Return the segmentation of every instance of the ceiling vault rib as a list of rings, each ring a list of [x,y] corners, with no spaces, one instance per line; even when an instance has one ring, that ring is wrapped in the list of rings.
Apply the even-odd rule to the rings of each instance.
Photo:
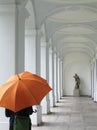
[[[97,0],[68,0],[52,0],[31,0],[34,7],[35,18],[35,22],[36,24],[34,25],[31,24],[31,26],[35,26],[37,23],[37,26],[41,28],[41,26],[44,26],[45,28],[44,33],[45,31],[46,41],[47,41],[51,40],[50,45],[51,46],[56,49],[59,56],[64,58],[66,53],[62,53],[66,51],[66,46],[73,49],[70,50],[72,51],[68,51],[68,53],[77,49],[80,51],[84,52],[91,57],[92,54],[93,56],[95,52],[96,54],[97,42]],[[62,47],[62,51],[61,53],[61,49]],[[77,51],[76,51],[77,53],[79,52]],[[36,27],[31,27],[34,28]],[[90,56],[89,54],[90,52]]]

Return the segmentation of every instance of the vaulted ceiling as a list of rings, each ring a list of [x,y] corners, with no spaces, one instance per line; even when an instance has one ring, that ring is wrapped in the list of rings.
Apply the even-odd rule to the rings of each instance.
[[[32,15],[34,15],[35,19],[34,22],[32,22],[31,26],[38,28],[40,28],[43,24],[45,27],[46,37],[47,41],[50,39],[52,39],[52,45],[58,53],[60,57],[64,58],[65,55],[71,52],[81,52],[86,54],[90,57],[92,58],[94,55],[96,51],[97,45],[97,0],[29,0],[28,9],[31,9],[31,5],[30,2],[31,2],[33,6]]]

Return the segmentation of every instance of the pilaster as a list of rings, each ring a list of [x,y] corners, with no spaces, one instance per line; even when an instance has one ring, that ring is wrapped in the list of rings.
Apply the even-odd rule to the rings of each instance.
[[[24,48],[25,30],[25,20],[27,12],[26,8],[25,10],[24,2],[22,5],[22,3],[17,5],[15,4],[3,4],[3,2],[1,6],[0,4],[0,40],[1,46],[0,50],[1,54],[0,57],[2,60],[1,64],[0,62],[1,67],[1,71],[0,74],[2,75],[2,79],[0,81],[2,83],[8,79],[9,77],[10,76],[16,73],[20,73],[20,72],[24,71]],[[3,59],[2,57],[3,55]],[[7,69],[4,69],[5,68]]]
[[[28,13],[26,9],[25,10],[24,2],[18,5],[16,5],[15,10],[15,26],[14,24],[15,28],[15,73],[19,73],[23,71],[24,71],[25,67],[24,68],[25,62],[24,63],[25,59],[25,43],[24,45],[25,41],[25,20],[27,16]]]

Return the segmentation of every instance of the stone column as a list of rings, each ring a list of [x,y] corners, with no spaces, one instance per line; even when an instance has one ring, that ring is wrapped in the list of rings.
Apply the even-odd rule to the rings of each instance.
[[[55,92],[54,90],[55,94],[55,102],[58,102],[58,93],[57,80],[57,56],[55,52],[54,55],[54,88]]]
[[[61,88],[62,90],[61,85],[61,69],[60,62],[60,58],[58,58],[58,93],[59,97],[58,95],[59,101],[61,97]]]
[[[93,62],[92,71],[92,88],[93,100],[94,98],[94,64]]]
[[[35,47],[36,51],[35,49],[36,55],[36,64],[35,62],[36,66],[36,70],[35,71],[37,75],[41,76],[40,69],[41,71],[41,61],[40,63],[41,55],[41,51],[40,47],[41,43],[41,31],[38,29],[36,29],[35,43]],[[37,113],[34,113],[32,117],[32,121],[33,125],[36,125],[37,126],[41,124],[42,122],[42,110],[41,105],[38,105],[33,107],[35,109],[37,109]]]
[[[55,101],[54,88],[54,59],[53,55],[54,57],[52,50],[52,48],[50,48],[49,53],[49,83],[52,88],[52,91],[50,93],[50,106],[53,107],[55,106]]]
[[[50,43],[46,42],[46,79],[49,85],[49,44]],[[49,92],[46,97],[47,103],[47,113],[45,114],[50,113],[50,105]]]
[[[58,57],[56,53],[56,99],[57,103],[59,100],[59,96],[58,83]]]
[[[62,68],[63,64],[62,60],[60,60],[60,74],[59,79],[60,77],[59,81],[60,79],[60,95],[62,98],[63,94],[63,72],[62,74],[63,70],[63,66]]]
[[[97,55],[95,55],[94,62],[94,101],[97,102]]]
[[[59,84],[58,86],[59,80],[59,66],[58,57],[56,53],[56,99],[58,103],[59,99]]]
[[[49,85],[49,48],[46,42],[44,41],[42,41],[41,50],[41,75],[44,79],[48,80],[47,81]],[[44,100],[43,98],[41,105],[42,105],[42,113],[45,114],[49,113],[50,111],[50,105],[49,94],[47,94],[45,98],[44,96]]]
[[[90,64],[90,72],[91,76],[90,74],[91,78],[91,94],[92,100],[94,98],[94,94],[93,81],[93,74],[94,76],[93,71],[93,61],[91,59]]]
[[[92,85],[91,83],[91,89],[92,99],[94,100],[95,95],[94,92],[94,59],[92,59],[91,62],[91,77],[92,83],[91,81]]]
[[[16,2],[12,3],[10,2],[9,4],[7,1],[4,5],[2,0],[2,5],[0,5],[0,41],[1,45],[0,50],[0,59],[2,59],[0,63],[0,68],[1,66],[0,72],[0,76],[2,77],[0,81],[0,84],[2,84],[11,76],[16,73],[20,73],[20,72],[24,71],[24,40],[25,34],[24,36],[25,29],[25,25],[26,11],[25,7],[24,0],[20,0],[22,1],[17,3],[19,4],[16,4]],[[9,118],[6,118],[5,116],[4,109],[2,108],[0,108],[0,129],[4,130],[8,130],[9,128]]]
[[[35,40],[36,34],[35,30],[26,30],[25,39],[25,70],[28,71],[33,72],[31,73],[36,73],[36,66],[37,68],[36,63],[36,44]],[[36,126],[40,124],[41,124],[42,120],[41,111],[41,106],[40,105],[38,106],[33,106],[33,110],[36,109],[37,111],[37,113],[33,113],[30,117],[31,117],[32,125],[36,125]]]
[[[90,68],[91,67],[90,69],[91,73],[91,94],[92,100],[94,98],[94,94],[93,81],[93,64],[92,59],[90,64],[91,64]]]

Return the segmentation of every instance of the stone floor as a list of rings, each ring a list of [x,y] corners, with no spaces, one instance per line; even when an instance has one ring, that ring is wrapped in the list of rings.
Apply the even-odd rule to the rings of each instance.
[[[94,103],[92,99],[88,97],[62,97],[60,101],[58,102],[54,108],[51,108],[51,113],[47,115],[43,115],[42,120],[43,120],[43,124],[40,126],[32,126],[32,130],[97,130],[97,103]]]

